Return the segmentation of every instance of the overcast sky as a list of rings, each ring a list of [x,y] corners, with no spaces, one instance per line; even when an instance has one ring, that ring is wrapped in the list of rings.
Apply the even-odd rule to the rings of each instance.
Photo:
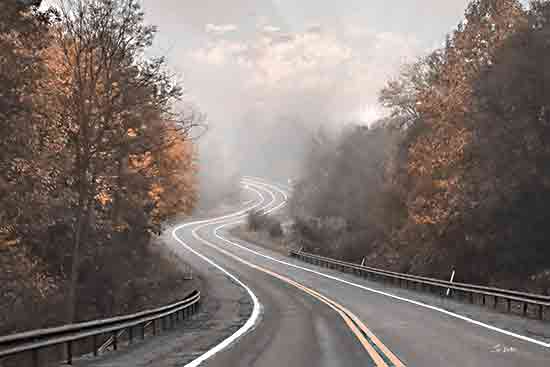
[[[239,119],[244,114],[298,114],[310,119],[320,116],[327,120],[369,120],[377,115],[376,96],[383,83],[396,72],[399,65],[440,45],[446,35],[461,19],[469,0],[400,0],[394,1],[352,0],[141,0],[146,13],[147,21],[159,27],[154,53],[167,55],[171,66],[182,75],[190,95],[209,116],[212,124],[218,124],[225,119]],[[46,4],[57,0],[45,0]]]
[[[393,2],[361,0],[234,0],[230,1],[208,0],[142,0],[149,22],[159,25],[156,52],[167,54],[172,65],[183,74],[189,93],[208,114],[213,125],[221,124],[223,119],[239,119],[244,114],[298,115],[305,119],[322,119],[330,121],[369,120],[376,116],[376,94],[385,81],[394,74],[399,64],[426,52],[442,43],[444,36],[460,21],[468,0],[402,0]]]
[[[207,115],[210,128],[209,138],[203,140],[203,157],[220,149],[227,156],[246,155],[244,146],[253,142],[272,145],[268,137],[278,134],[280,139],[291,138],[293,126],[285,128],[283,121],[299,121],[314,128],[318,125],[341,125],[351,121],[370,123],[382,113],[376,102],[378,91],[391,76],[395,75],[400,65],[441,45],[445,37],[462,19],[468,0],[399,0],[395,1],[363,0],[141,0],[149,23],[157,25],[159,30],[153,52],[167,56],[171,67],[182,76],[188,95]]]

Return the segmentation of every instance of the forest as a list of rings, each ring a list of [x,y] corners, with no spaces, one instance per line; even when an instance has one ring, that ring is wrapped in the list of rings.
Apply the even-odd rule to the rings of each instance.
[[[180,296],[182,274],[151,248],[151,242],[165,220],[177,214],[189,214],[197,201],[195,148],[189,131],[203,121],[197,109],[184,104],[182,82],[168,69],[165,58],[148,56],[156,29],[144,23],[144,15],[137,0],[62,1],[60,7],[39,11],[40,1],[2,0],[0,4],[0,266],[0,334],[124,313],[157,303],[165,304]],[[164,289],[162,294],[151,294],[150,289]]]
[[[550,2],[538,0],[525,7],[518,0],[474,0],[467,6],[464,19],[447,37],[443,47],[402,67],[402,71],[379,92],[379,103],[390,111],[388,116],[369,126],[350,126],[338,139],[320,131],[312,140],[301,179],[296,183],[290,207],[296,223],[297,241],[307,250],[356,262],[365,258],[367,264],[410,273],[448,278],[454,268],[457,274],[456,280],[550,293],[550,207],[550,73]]]

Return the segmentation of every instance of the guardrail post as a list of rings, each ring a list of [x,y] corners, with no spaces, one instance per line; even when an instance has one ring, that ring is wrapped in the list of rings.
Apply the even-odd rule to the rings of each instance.
[[[548,297],[541,295],[489,287],[481,287],[474,284],[462,284],[458,286],[453,285],[455,270],[453,269],[449,283],[443,280],[387,271],[375,268],[371,268],[322,256],[308,254],[300,252],[291,253],[291,255],[304,261],[324,267],[328,269],[341,271],[345,273],[350,273],[371,280],[392,284],[407,289],[438,294],[442,297],[448,296],[462,302],[490,307],[498,311],[504,308],[504,312],[516,313],[515,308],[519,309],[519,314],[525,317],[536,317],[541,320],[548,319]],[[500,299],[504,299],[505,304],[501,307],[498,303],[503,303]],[[361,265],[366,262],[363,258]],[[194,304],[192,310],[196,309]]]
[[[153,335],[156,336],[157,334],[156,320],[155,318],[152,322],[153,330]]]
[[[92,343],[93,355],[96,356],[98,355],[98,344],[97,335],[93,335],[92,338]]]
[[[113,331],[113,341],[112,346],[113,344],[113,349],[115,352],[118,348],[118,335],[116,334],[119,334],[115,331],[114,333]]]
[[[66,344],[67,350],[67,363],[68,365],[72,365],[72,341],[68,341]]]
[[[141,325],[141,339],[144,340],[145,338],[145,328],[146,324],[144,323],[142,324]]]
[[[33,351],[32,349],[32,363],[34,367],[39,367],[39,356],[38,349],[34,349]]]
[[[133,328],[131,325],[128,329],[129,343],[130,344],[134,343],[133,342]]]

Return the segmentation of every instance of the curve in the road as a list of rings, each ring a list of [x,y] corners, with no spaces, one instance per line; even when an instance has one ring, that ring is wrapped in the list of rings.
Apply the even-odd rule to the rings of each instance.
[[[220,233],[222,229],[243,222],[248,211],[258,209],[268,213],[278,210],[284,206],[288,198],[285,185],[275,186],[263,180],[250,177],[246,177],[242,180],[245,189],[251,191],[260,199],[241,210],[231,214],[211,219],[186,223],[175,228],[172,233],[173,237],[181,244],[197,256],[221,271],[247,291],[254,305],[252,313],[247,322],[233,334],[189,364],[185,367],[195,367],[226,348],[253,329],[258,322],[261,309],[260,301],[250,288],[229,272],[210,259],[189,246],[176,235],[178,231],[189,226],[193,226],[191,233],[195,239],[208,246],[239,262],[262,272],[293,286],[320,301],[338,313],[348,327],[363,346],[374,363],[378,366],[403,366],[402,362],[367,328],[361,320],[347,309],[331,299],[306,286],[280,274],[247,261],[201,237],[197,231],[207,226],[219,224],[211,233],[220,241],[271,261],[308,272],[347,285],[444,314],[477,326],[540,346],[550,349],[550,344],[542,341],[499,328],[441,308],[403,297],[368,287],[331,275],[275,258],[252,249],[230,240]],[[277,203],[276,194],[283,198]],[[265,198],[267,194],[271,199]],[[246,204],[253,202],[249,200]]]
[[[403,297],[371,288],[330,275],[319,272],[306,267],[299,266],[291,263],[279,260],[248,248],[248,247],[233,243],[234,246],[269,260],[302,270],[348,285],[364,290],[405,302],[434,311],[442,313],[447,315],[490,330],[502,334],[550,349],[550,344],[542,341],[506,330],[453,312],[441,308]],[[288,197],[285,191],[277,187],[262,180],[246,179],[246,183],[254,182],[270,189],[279,192],[287,201]],[[274,197],[273,193],[270,194]]]
[[[263,196],[260,201],[235,213],[211,219],[196,221],[185,223],[174,228],[172,232],[172,237],[189,251],[204,261],[215,267],[243,288],[249,295],[253,303],[253,310],[249,318],[244,325],[237,330],[237,331],[214,347],[186,365],[184,367],[196,367],[222,350],[226,348],[254,327],[260,315],[260,303],[257,297],[247,285],[246,285],[235,276],[213,261],[192,248],[177,236],[177,232],[182,229],[193,225],[202,224],[209,224],[216,221],[223,220],[229,220],[235,218],[240,218],[249,211],[256,209],[262,205]]]
[[[267,274],[288,284],[293,286],[317,299],[338,313],[345,323],[361,344],[377,367],[387,367],[391,366],[400,367],[404,367],[404,365],[394,353],[376,337],[357,316],[340,304],[312,289],[307,287],[302,284],[280,274],[245,260],[223,249],[197,234],[199,230],[208,225],[215,224],[215,223],[206,223],[196,227],[191,231],[194,238],[201,242],[231,258],[249,267]],[[216,237],[226,243],[237,245],[236,243],[226,238],[219,234],[220,229],[239,223],[243,219],[237,219],[227,223],[223,223],[214,229],[214,233]],[[263,197],[255,183],[247,181],[248,189]],[[285,200],[276,206],[264,211],[268,213],[272,212],[282,207],[285,203]],[[272,198],[271,203],[276,200],[272,192],[268,191]]]
[[[271,190],[267,190],[256,182],[248,180],[243,180],[246,189],[253,191],[260,199],[257,203],[235,213],[211,219],[186,223],[175,228],[172,232],[173,237],[188,250],[200,258],[221,271],[246,290],[253,302],[253,312],[245,324],[229,337],[190,363],[185,367],[195,367],[226,348],[252,329],[258,321],[261,306],[258,298],[249,287],[228,271],[188,245],[177,236],[177,232],[186,227],[194,226],[191,233],[197,240],[238,261],[250,267],[265,273],[288,284],[293,286],[320,301],[338,313],[363,347],[377,367],[404,367],[404,365],[366,326],[357,316],[340,304],[312,289],[306,287],[302,284],[282,275],[251,263],[217,246],[198,235],[198,231],[205,226],[219,224],[214,230],[215,237],[227,243],[237,245],[218,233],[220,229],[237,224],[243,221],[248,211],[258,209],[266,213],[271,213],[283,207],[286,203],[286,194],[284,200],[275,205],[277,199]],[[271,200],[267,201],[260,189],[264,190],[271,196]]]

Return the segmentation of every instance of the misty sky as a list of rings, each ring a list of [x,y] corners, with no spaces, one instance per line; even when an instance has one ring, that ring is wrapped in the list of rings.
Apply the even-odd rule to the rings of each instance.
[[[321,125],[340,126],[351,121],[369,123],[384,113],[377,105],[377,94],[386,81],[395,74],[401,64],[442,45],[444,38],[462,19],[468,0],[400,0],[396,1],[346,0],[141,0],[149,23],[157,25],[159,30],[153,53],[167,56],[170,65],[183,79],[188,95],[208,117],[210,132],[203,146],[203,158],[209,154],[235,156],[234,152],[250,156],[245,146],[252,144],[272,145],[273,140],[269,136],[277,135],[282,144],[295,137],[295,120],[312,128]],[[294,121],[285,125],[283,121]]]
[[[306,149],[305,144],[310,138],[301,124],[312,130],[321,125],[341,126],[351,121],[370,122],[380,116],[376,95],[387,79],[395,74],[399,65],[441,45],[445,36],[462,18],[468,0],[402,0],[394,2],[365,0],[231,0],[142,0],[149,21],[159,27],[155,52],[167,55],[171,64],[182,74],[189,95],[208,116],[210,128],[209,136],[201,142],[201,155],[203,170],[234,172],[260,169],[284,162],[282,170],[296,170]],[[219,155],[225,157],[220,165]]]
[[[143,0],[149,22],[159,25],[156,52],[167,54],[172,65],[183,74],[189,93],[208,114],[212,125],[223,124],[222,120],[242,120],[244,116],[296,116],[303,119],[336,122],[355,120],[369,120],[377,116],[376,101],[377,92],[386,80],[395,73],[397,66],[440,45],[446,33],[460,21],[468,0],[403,0],[392,3],[383,1],[350,0],[339,2],[330,0],[236,0],[230,1],[208,0]]]
[[[242,120],[243,116],[270,115],[296,115],[302,119],[336,122],[355,120],[369,120],[377,116],[376,96],[383,83],[394,73],[399,65],[440,45],[446,35],[461,19],[468,0],[400,0],[396,1],[352,0],[142,0],[148,22],[159,26],[154,53],[167,55],[171,66],[182,75],[190,96],[208,115],[212,125],[219,125],[226,121]],[[45,0],[46,5],[57,0]]]

